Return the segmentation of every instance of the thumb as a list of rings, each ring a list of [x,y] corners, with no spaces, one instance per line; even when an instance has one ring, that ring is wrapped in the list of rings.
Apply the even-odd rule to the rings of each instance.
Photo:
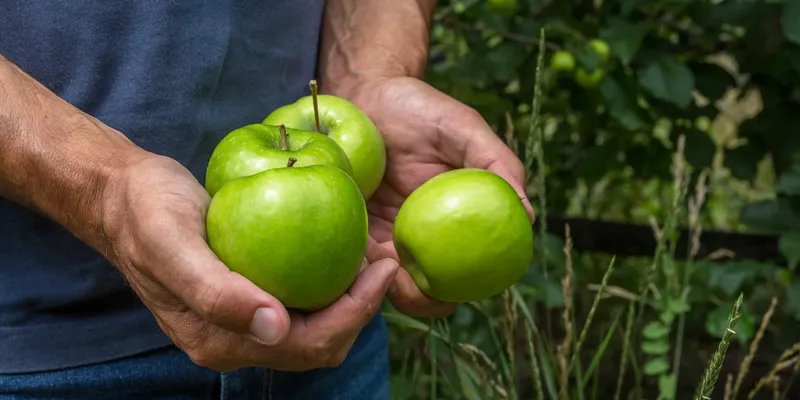
[[[487,170],[496,174],[504,179],[513,187],[524,206],[532,224],[535,220],[535,214],[527,194],[525,187],[525,177],[524,168],[521,163],[515,157],[510,161],[505,162],[501,160],[496,161],[488,166]]]
[[[524,166],[517,156],[490,128],[481,118],[479,121],[464,126],[472,126],[471,130],[457,132],[470,132],[470,134],[462,133],[458,136],[469,138],[463,146],[461,154],[464,167],[468,167],[484,169],[494,173],[505,179],[514,189],[523,204],[532,224],[535,220],[535,214],[526,192],[526,175]]]
[[[158,254],[168,255],[160,260],[158,264],[166,266],[152,271],[155,278],[183,303],[206,321],[227,330],[241,334],[250,334],[264,344],[277,344],[283,340],[290,327],[289,314],[279,300],[267,293],[243,276],[228,269],[211,250],[200,235],[192,235],[188,238],[182,238],[180,246],[167,241],[161,242],[161,250],[167,250]]]

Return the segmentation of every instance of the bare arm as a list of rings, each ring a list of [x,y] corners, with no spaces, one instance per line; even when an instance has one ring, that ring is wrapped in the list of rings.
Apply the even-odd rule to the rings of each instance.
[[[108,185],[126,164],[146,153],[117,131],[110,128],[66,102],[0,55],[0,196],[30,207],[63,225],[78,237],[96,248],[106,250],[107,246],[103,237],[103,213],[101,200]]]
[[[346,92],[355,82],[376,78],[403,76],[422,78],[427,61],[430,23],[436,0],[330,0],[326,4],[319,61],[320,80],[324,90],[331,92]]]

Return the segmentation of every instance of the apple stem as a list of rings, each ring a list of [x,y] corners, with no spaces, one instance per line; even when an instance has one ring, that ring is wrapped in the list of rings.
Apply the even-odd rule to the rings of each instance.
[[[288,139],[286,129],[284,124],[280,124],[278,127],[279,129],[281,141],[281,148],[284,152],[289,150],[288,145]]]
[[[319,117],[318,98],[317,100],[318,94],[318,85],[316,80],[310,80],[309,84],[311,91],[315,123],[315,128],[317,133],[322,133],[321,131]]]
[[[293,167],[293,166],[297,161],[297,159],[293,157],[288,158],[287,167]]]

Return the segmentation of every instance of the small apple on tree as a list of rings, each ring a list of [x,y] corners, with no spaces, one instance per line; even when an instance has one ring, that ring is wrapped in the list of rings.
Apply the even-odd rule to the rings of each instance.
[[[575,59],[573,55],[567,51],[561,50],[554,53],[551,59],[551,68],[556,71],[566,71],[564,72],[572,71],[575,67]]]
[[[602,81],[605,76],[604,66],[608,61],[610,50],[609,45],[602,39],[594,38],[587,43],[588,50],[600,57],[600,65],[597,66],[590,72],[582,67],[578,67],[574,74],[574,78],[577,84],[582,87],[588,89],[594,88]]]
[[[487,8],[491,11],[498,14],[503,15],[512,15],[516,11],[517,7],[517,0],[487,0]]]

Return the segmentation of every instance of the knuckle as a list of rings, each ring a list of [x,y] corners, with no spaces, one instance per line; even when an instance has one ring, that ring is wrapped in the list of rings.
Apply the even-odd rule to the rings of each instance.
[[[181,349],[185,352],[192,362],[199,366],[212,369],[219,368],[221,361],[213,348],[210,347],[205,334],[202,330],[193,330],[191,331],[184,331],[183,334],[179,334],[179,340],[176,341]]]
[[[202,352],[191,351],[186,353],[192,362],[200,367],[211,368],[215,365],[216,361],[213,357],[210,357],[206,354]]]
[[[186,352],[192,362],[197,365],[201,367],[208,368],[216,371],[225,370],[225,364],[222,359],[217,355],[204,349],[193,349]]]
[[[225,292],[224,288],[220,288],[213,286],[209,286],[201,295],[197,312],[205,319],[212,322],[216,322],[221,317],[220,313],[225,297]]]
[[[317,342],[306,349],[304,356],[307,363],[313,368],[325,367],[329,366],[334,354],[332,343],[326,340],[322,340]]]

